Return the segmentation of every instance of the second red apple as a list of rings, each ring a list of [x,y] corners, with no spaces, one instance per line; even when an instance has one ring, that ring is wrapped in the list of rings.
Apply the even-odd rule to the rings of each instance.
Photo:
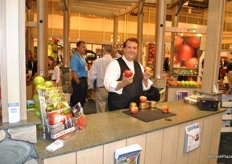
[[[147,101],[147,97],[145,96],[140,96],[140,103],[146,103]]]
[[[134,106],[135,107],[130,107],[130,112],[133,114],[137,114],[139,110],[137,106],[136,107]]]
[[[162,107],[162,112],[164,113],[168,113],[169,111],[169,106],[165,105],[163,106]]]

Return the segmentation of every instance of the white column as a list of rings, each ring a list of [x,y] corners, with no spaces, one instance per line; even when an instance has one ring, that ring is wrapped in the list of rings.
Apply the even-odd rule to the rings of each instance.
[[[221,47],[221,43],[223,27],[224,16],[225,0],[209,0],[208,15],[207,27],[206,40],[206,49],[205,53],[204,66],[202,91],[211,93],[213,90],[213,85],[218,82],[219,65],[220,59]]]
[[[1,78],[2,100],[2,122],[8,122],[8,103],[18,103],[20,110],[20,120],[27,120],[26,99],[26,81],[25,48],[25,0],[17,0],[19,1],[11,0],[1,0],[0,3],[0,50],[1,58],[0,62],[1,66]]]
[[[155,77],[156,79],[160,79],[163,71],[163,61],[164,51],[165,33],[165,29],[166,23],[165,25],[166,19],[166,0],[157,0],[156,13],[156,28],[155,37],[156,53],[154,65],[155,73]]]
[[[70,14],[71,0],[66,0],[64,1],[65,5],[64,11],[63,22],[63,28],[64,44],[64,52],[63,50],[64,56],[64,67],[69,67],[70,57],[70,44],[69,39],[70,23]]]
[[[48,1],[46,0],[37,0],[37,37],[37,41],[38,45],[37,45],[38,63],[38,75],[45,76],[43,75],[47,76],[48,73],[47,66],[48,46],[48,16],[47,12],[48,8]]]
[[[142,0],[139,1],[138,12],[138,16],[137,20],[138,18],[137,25],[137,39],[139,40],[138,55],[137,57],[138,61],[138,62],[142,63],[142,57],[143,53],[142,49],[143,45],[142,47],[143,41],[143,11],[144,1]]]
[[[114,20],[113,33],[114,34],[113,37],[113,44],[117,45],[115,44],[117,44],[118,34],[118,17],[116,16],[114,16]]]

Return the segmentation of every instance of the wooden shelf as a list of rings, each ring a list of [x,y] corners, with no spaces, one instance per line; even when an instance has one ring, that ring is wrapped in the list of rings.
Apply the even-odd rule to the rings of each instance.
[[[230,115],[223,115],[222,121],[223,120],[232,120],[232,114]]]
[[[232,132],[232,127],[222,127],[221,130],[221,132]]]

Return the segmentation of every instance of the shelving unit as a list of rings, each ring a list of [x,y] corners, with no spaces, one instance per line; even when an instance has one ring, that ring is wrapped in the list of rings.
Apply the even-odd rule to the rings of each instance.
[[[232,132],[232,125],[231,127],[232,123],[232,101],[231,103],[231,107],[226,107],[226,110],[223,115],[222,120],[222,125],[221,132]]]

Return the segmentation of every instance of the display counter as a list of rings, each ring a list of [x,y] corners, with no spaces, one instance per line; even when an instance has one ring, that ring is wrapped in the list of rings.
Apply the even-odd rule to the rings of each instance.
[[[156,106],[160,107],[164,104],[170,106],[170,112],[176,113],[176,116],[169,117],[169,119],[161,119],[149,122],[143,122],[122,112],[129,109],[87,115],[87,127],[84,129],[76,132],[72,135],[64,139],[65,141],[65,146],[53,152],[46,152],[45,149],[52,141],[38,138],[38,142],[35,146],[39,159],[39,163],[49,164],[51,163],[88,164],[97,163],[114,164],[114,151],[118,148],[137,143],[142,147],[142,151],[140,159],[140,164],[161,163],[165,164],[172,163],[184,164],[191,163],[195,164],[196,163],[216,163],[217,159],[215,158],[208,158],[209,154],[217,155],[218,151],[221,127],[222,115],[225,110],[220,108],[217,112],[209,111],[201,111],[196,106],[184,103],[183,101],[172,101],[170,102],[160,103]],[[201,131],[200,138],[200,147],[188,153],[184,153],[184,140],[185,128],[195,123],[199,123],[199,127]]]

